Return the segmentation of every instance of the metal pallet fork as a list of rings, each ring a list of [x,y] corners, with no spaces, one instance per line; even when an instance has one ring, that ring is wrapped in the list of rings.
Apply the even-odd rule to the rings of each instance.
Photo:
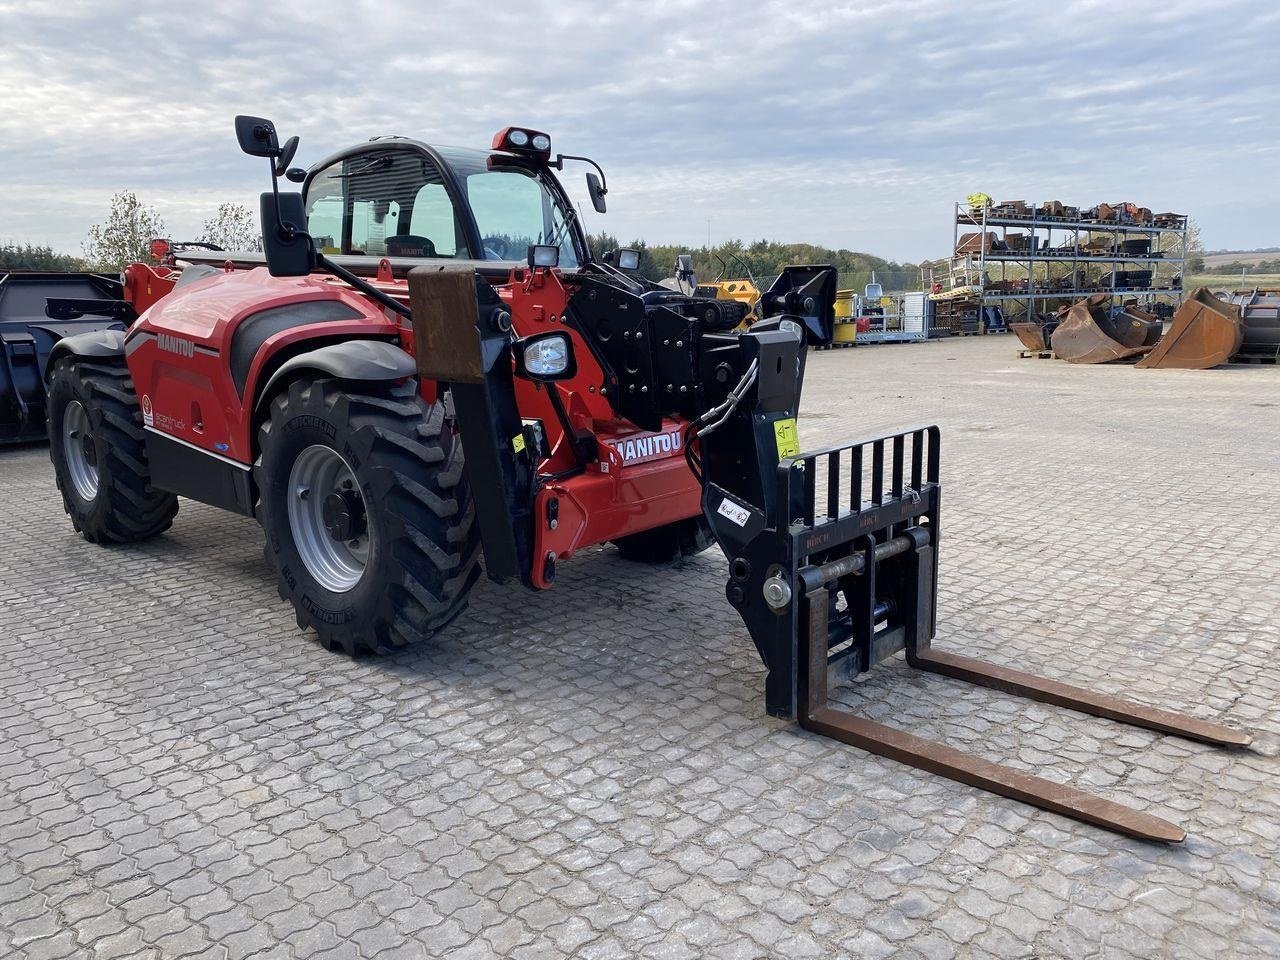
[[[1227,727],[931,647],[936,617],[937,551],[940,534],[939,432],[937,426],[923,426],[780,461],[772,516],[788,520],[769,527],[770,545],[757,541],[750,554],[775,558],[759,588],[764,604],[747,603],[749,576],[736,595],[732,578],[728,595],[743,615],[771,673],[766,687],[769,712],[796,717],[803,728],[933,773],[1086,822],[1143,839],[1176,842],[1186,838],[1184,829],[1163,819],[857,716],[829,702],[827,689],[841,678],[862,673],[901,649],[912,667],[1101,717],[1221,746],[1247,746],[1251,737]],[[744,573],[753,561],[749,556],[736,573]]]

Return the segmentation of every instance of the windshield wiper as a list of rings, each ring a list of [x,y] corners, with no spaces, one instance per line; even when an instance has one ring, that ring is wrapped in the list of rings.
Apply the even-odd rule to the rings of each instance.
[[[389,155],[384,155],[370,159],[355,169],[342,173],[331,174],[327,179],[340,179],[358,176],[393,164],[394,158]]]

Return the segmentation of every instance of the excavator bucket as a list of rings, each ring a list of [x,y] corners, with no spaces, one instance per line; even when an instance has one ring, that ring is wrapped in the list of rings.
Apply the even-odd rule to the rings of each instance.
[[[1182,303],[1174,315],[1171,327],[1151,352],[1137,363],[1137,367],[1157,369],[1208,369],[1223,363],[1240,350],[1244,335],[1244,327],[1239,306],[1219,299],[1202,286]]]
[[[1072,305],[1054,331],[1051,338],[1052,347],[1058,357],[1071,363],[1088,364],[1104,363],[1142,355],[1152,349],[1147,342],[1151,337],[1152,323],[1136,316],[1124,313],[1113,319],[1106,308],[1110,296],[1100,292]]]
[[[1232,295],[1230,302],[1238,306],[1241,312],[1243,331],[1243,340],[1237,356],[1241,358],[1280,359],[1280,289],[1241,290]]]
[[[1024,323],[1013,323],[1009,325],[1012,330],[1026,349],[1034,351],[1044,351],[1048,349],[1044,336],[1044,328],[1042,324],[1028,322]]]
[[[1145,336],[1142,343],[1143,346],[1154,347],[1161,339],[1163,328],[1163,322],[1158,315],[1141,309],[1134,303],[1125,303],[1124,311],[1130,321],[1135,319],[1139,321],[1141,326],[1145,327]]]

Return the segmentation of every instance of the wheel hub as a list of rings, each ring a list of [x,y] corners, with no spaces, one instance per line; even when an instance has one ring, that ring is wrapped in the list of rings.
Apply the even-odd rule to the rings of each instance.
[[[87,503],[92,503],[98,497],[99,479],[97,448],[87,410],[79,400],[70,400],[63,413],[62,426],[62,446],[67,476],[76,494]]]
[[[329,536],[336,541],[346,542],[362,538],[367,531],[367,521],[363,497],[353,488],[333,491],[325,498],[322,509],[322,519]]]
[[[81,450],[83,458],[88,465],[95,468],[97,467],[97,455],[95,442],[92,434],[86,432],[80,435]]]
[[[288,519],[295,548],[307,571],[322,588],[334,593],[346,593],[359,584],[365,572],[372,540],[366,504],[350,465],[336,450],[324,444],[315,444],[301,451],[292,465],[286,490]]]

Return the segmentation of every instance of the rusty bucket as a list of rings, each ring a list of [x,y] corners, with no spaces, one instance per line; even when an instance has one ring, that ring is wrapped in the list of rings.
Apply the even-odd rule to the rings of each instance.
[[[1280,358],[1280,289],[1254,289],[1238,291],[1231,296],[1231,302],[1240,307],[1243,330],[1243,340],[1238,356],[1274,359]]]
[[[1038,322],[1011,323],[1008,328],[1015,334],[1026,349],[1034,351],[1044,351],[1048,349],[1044,335],[1044,326]]]
[[[1166,369],[1208,369],[1224,363],[1240,349],[1245,334],[1240,308],[1234,304],[1218,299],[1206,287],[1201,287],[1182,303],[1174,315],[1171,327],[1152,351],[1136,365],[1143,368]]]
[[[1102,292],[1075,303],[1065,313],[1051,337],[1052,348],[1058,357],[1072,363],[1087,364],[1104,363],[1139,356],[1149,351],[1150,322],[1126,313],[1112,319],[1105,306],[1111,297]]]

